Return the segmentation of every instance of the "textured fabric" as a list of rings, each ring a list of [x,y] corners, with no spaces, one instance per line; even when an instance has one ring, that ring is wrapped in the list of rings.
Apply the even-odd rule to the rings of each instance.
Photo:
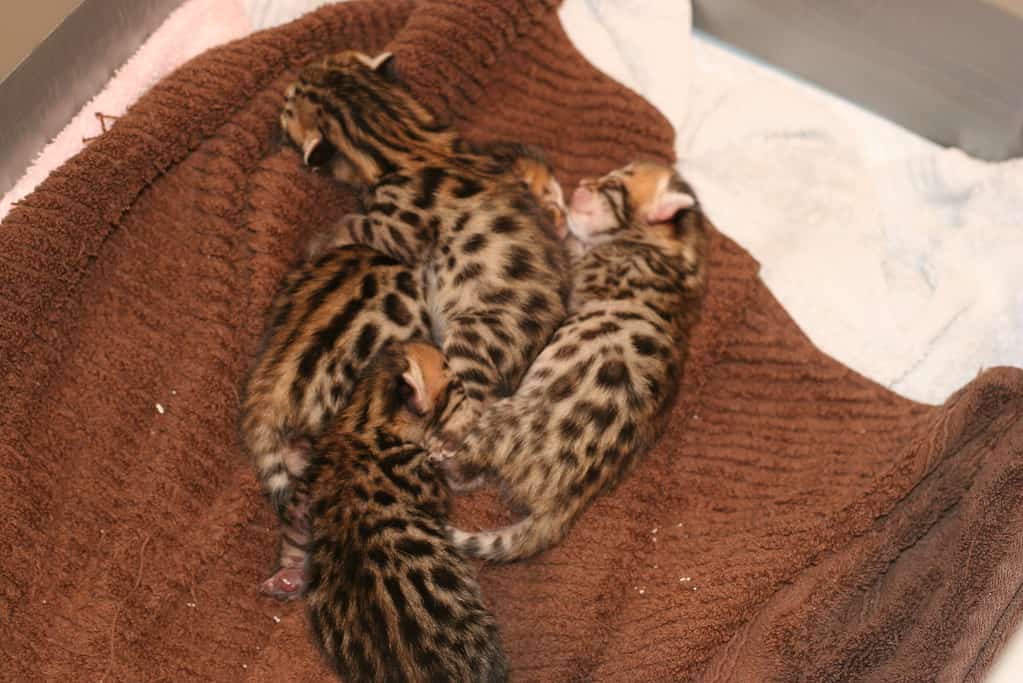
[[[860,372],[914,400],[939,404],[986,365],[1023,365],[1023,159],[985,164],[954,149],[942,148],[846,102],[726,50],[702,36],[693,42],[693,86],[686,124],[677,130],[682,168],[720,229],[748,249],[762,264],[761,277],[819,348]]]
[[[33,190],[57,167],[79,151],[93,138],[102,132],[148,89],[178,66],[212,46],[221,44],[251,32],[251,24],[239,0],[188,0],[170,14],[160,26],[117,71],[98,94],[82,107],[53,140],[46,145],[15,185],[0,198],[0,221],[6,215],[12,205]]]
[[[377,51],[393,40],[407,76],[427,63],[405,29],[424,37],[451,30],[452,8],[492,22],[493,39],[449,48],[431,41],[431,60],[449,54],[451,79],[412,84],[476,137],[510,137],[548,146],[566,184],[637,156],[670,158],[672,131],[648,104],[588,67],[568,43],[552,11],[526,2],[500,19],[498,1],[456,4],[383,0],[337,6],[207,53],[162,81],[107,133],[54,173],[0,224],[0,540],[0,669],[8,680],[323,680],[327,675],[308,639],[300,602],[281,606],[256,594],[273,558],[274,524],[237,437],[238,391],[255,351],[268,299],[308,233],[355,205],[325,178],[303,171],[295,154],[276,145],[281,92],[304,58],[344,46]],[[482,587],[501,624],[515,681],[830,680],[959,680],[979,676],[1019,614],[1020,542],[1023,519],[1023,372],[990,369],[938,409],[903,400],[818,352],[759,281],[756,262],[730,240],[715,235],[708,302],[672,421],[659,446],[617,489],[589,510],[563,544],[530,562],[481,569]],[[476,497],[458,504],[457,520],[486,523],[497,514],[490,500]]]

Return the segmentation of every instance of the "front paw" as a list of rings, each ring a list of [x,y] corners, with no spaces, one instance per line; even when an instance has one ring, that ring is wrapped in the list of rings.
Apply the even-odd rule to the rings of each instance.
[[[452,491],[456,493],[466,493],[480,487],[484,481],[483,475],[478,472],[470,473],[466,467],[461,463],[456,455],[457,450],[452,441],[438,439],[435,445],[428,450],[428,458],[438,469],[444,477]]]
[[[558,241],[565,241],[569,234],[568,220],[566,211],[563,205],[555,202],[548,202],[544,207],[550,217],[552,234]]]
[[[442,432],[431,437],[427,441],[426,446],[429,460],[438,463],[443,463],[453,458],[457,450],[460,441],[452,434],[446,432]]]

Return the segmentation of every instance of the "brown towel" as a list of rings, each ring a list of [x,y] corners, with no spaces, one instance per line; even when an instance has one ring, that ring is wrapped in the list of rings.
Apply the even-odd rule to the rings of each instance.
[[[308,232],[355,205],[276,143],[281,93],[300,61],[345,46],[377,51],[391,42],[403,72],[422,97],[478,137],[518,138],[548,147],[567,184],[638,157],[670,158],[673,132],[649,105],[586,64],[563,34],[550,1],[456,0],[382,0],[329,7],[291,24],[209,51],[161,82],[106,134],[61,168],[9,215],[0,232],[0,680],[325,681],[327,673],[308,641],[301,602],[281,606],[256,594],[274,556],[273,522],[236,435],[238,390],[253,356],[269,297]],[[592,507],[562,545],[531,562],[481,569],[484,589],[499,618],[516,681],[962,680],[979,678],[1021,612],[1023,505],[1023,371],[990,369],[939,408],[911,404],[817,352],[757,278],[757,263],[732,241],[715,236],[711,290],[674,417],[660,445],[617,490]]]

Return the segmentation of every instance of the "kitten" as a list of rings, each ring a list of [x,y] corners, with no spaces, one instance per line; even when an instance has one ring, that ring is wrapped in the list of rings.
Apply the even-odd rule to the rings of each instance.
[[[438,348],[421,342],[384,345],[358,381],[351,402],[316,442],[306,481],[309,488],[312,543],[307,560],[308,612],[314,637],[332,668],[347,681],[505,681],[507,674],[496,622],[484,604],[472,569],[447,538],[443,529],[450,495],[442,477],[420,443],[461,391]]]
[[[282,600],[297,598],[304,587],[303,561],[308,535],[306,500],[296,493],[295,483],[308,462],[308,444],[350,399],[353,384],[369,359],[385,341],[429,337],[431,325],[421,271],[363,245],[338,246],[332,231],[314,238],[307,247],[308,261],[289,275],[272,308],[266,342],[247,385],[241,432],[265,491],[269,494],[282,529],[278,562],[273,574],[261,584],[261,591]],[[471,154],[507,171],[502,182],[513,187],[508,192],[527,193],[547,215],[555,231],[565,224],[563,198],[549,164],[539,150],[515,143],[498,142],[479,145],[457,144],[458,154]],[[304,110],[293,101],[286,106],[281,125],[289,136],[309,133],[298,123]],[[472,351],[464,345],[450,344],[449,351],[462,366],[476,358],[457,357]],[[500,343],[487,349],[491,361],[500,360]],[[466,379],[480,378],[478,373],[464,372]],[[475,339],[470,329],[463,334],[469,342]],[[487,314],[498,315],[497,308],[487,308]]]
[[[306,67],[287,90],[281,125],[308,165],[330,170],[338,179],[364,188],[368,200],[365,214],[347,216],[337,227],[332,244],[364,243],[417,269],[430,313],[433,337],[442,347],[469,400],[444,425],[438,440],[444,449],[462,439],[486,404],[514,392],[527,368],[564,318],[569,285],[568,258],[559,240],[550,205],[560,203],[560,190],[551,174],[530,180],[520,168],[530,157],[513,146],[476,146],[460,138],[453,129],[439,124],[393,75],[393,59],[386,53],[373,58],[349,50]]]
[[[690,187],[668,166],[637,162],[597,180],[583,181],[573,195],[569,215],[571,237],[578,249],[568,318],[530,368],[516,394],[492,404],[451,459],[444,461],[454,482],[468,488],[483,476],[495,478],[514,508],[528,511],[523,519],[503,529],[476,532],[450,529],[454,543],[468,554],[494,561],[513,561],[541,552],[561,539],[585,508],[601,493],[612,488],[633,463],[654,445],[675,397],[688,344],[688,331],[697,318],[704,290],[707,231],[703,215]]]
[[[264,345],[247,382],[240,427],[243,440],[253,459],[261,485],[268,494],[281,525],[279,558],[273,574],[261,584],[261,591],[282,600],[297,598],[302,592],[305,547],[308,542],[307,504],[297,484],[308,462],[309,443],[329,424],[339,409],[350,401],[355,383],[374,354],[386,342],[428,337],[430,323],[421,291],[413,271],[391,258],[359,244],[325,251],[288,274],[271,307]]]

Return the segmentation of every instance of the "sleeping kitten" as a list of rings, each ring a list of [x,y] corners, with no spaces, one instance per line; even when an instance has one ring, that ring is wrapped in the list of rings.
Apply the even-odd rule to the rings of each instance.
[[[298,597],[304,586],[304,546],[308,542],[307,505],[296,484],[308,461],[308,444],[349,400],[353,386],[369,359],[385,341],[430,337],[431,323],[420,272],[364,245],[338,246],[332,231],[314,238],[308,246],[308,261],[289,275],[273,304],[265,344],[247,385],[241,432],[265,491],[269,494],[282,529],[278,561],[273,574],[260,585],[263,592],[284,601]],[[547,213],[555,232],[565,225],[564,206],[560,188],[542,152],[516,143],[496,142],[479,145],[461,144],[460,152],[507,170],[502,182],[516,187],[508,192],[526,193]],[[290,137],[309,133],[300,124],[304,110],[292,101],[282,113],[282,127]],[[459,368],[481,356],[464,357],[470,350],[464,345],[449,346]],[[496,333],[498,340],[487,351],[493,363],[514,354],[502,354],[500,344],[505,338]],[[500,315],[498,306],[486,308],[487,315]],[[466,331],[467,341],[479,338]],[[327,164],[329,157],[316,161]],[[529,301],[544,303],[539,297]]]
[[[279,558],[273,574],[261,585],[262,592],[285,601],[299,596],[304,585],[303,566],[308,535],[307,506],[301,488],[296,486],[308,462],[308,445],[349,401],[356,382],[373,355],[388,340],[402,341],[427,337],[430,323],[419,285],[411,270],[393,259],[360,244],[324,251],[289,273],[271,307],[264,346],[246,386],[241,425],[242,438],[253,459],[263,489],[267,492],[281,525]]]
[[[333,669],[347,681],[504,681],[507,675],[496,622],[484,604],[472,569],[447,538],[443,530],[450,493],[421,444],[428,431],[461,392],[438,348],[421,342],[384,345],[357,383],[351,402],[317,441],[306,481],[309,488],[312,543],[307,561],[309,616],[314,637]]]
[[[348,50],[303,68],[299,80],[287,89],[281,125],[308,165],[330,170],[338,179],[361,187],[369,198],[364,215],[349,215],[338,224],[332,244],[362,242],[417,270],[432,322],[432,336],[442,347],[454,372],[466,389],[467,401],[443,425],[437,440],[444,448],[455,445],[477,420],[485,405],[514,391],[526,370],[564,318],[569,283],[568,258],[557,237],[550,205],[560,202],[560,189],[551,174],[523,182],[522,164],[530,160],[510,146],[476,146],[460,138],[454,129],[439,124],[393,75],[393,58],[386,53],[373,57]]]
[[[668,166],[637,162],[595,181],[583,181],[574,194],[569,213],[570,238],[581,254],[576,260],[570,315],[529,369],[516,394],[492,404],[452,458],[445,461],[455,483],[467,488],[485,476],[495,478],[514,508],[528,511],[523,520],[501,529],[477,532],[450,529],[455,545],[471,555],[495,561],[516,561],[544,550],[559,541],[587,506],[601,493],[612,488],[631,465],[654,445],[675,397],[688,344],[688,332],[697,317],[703,294],[707,235],[704,217],[689,186]]]

